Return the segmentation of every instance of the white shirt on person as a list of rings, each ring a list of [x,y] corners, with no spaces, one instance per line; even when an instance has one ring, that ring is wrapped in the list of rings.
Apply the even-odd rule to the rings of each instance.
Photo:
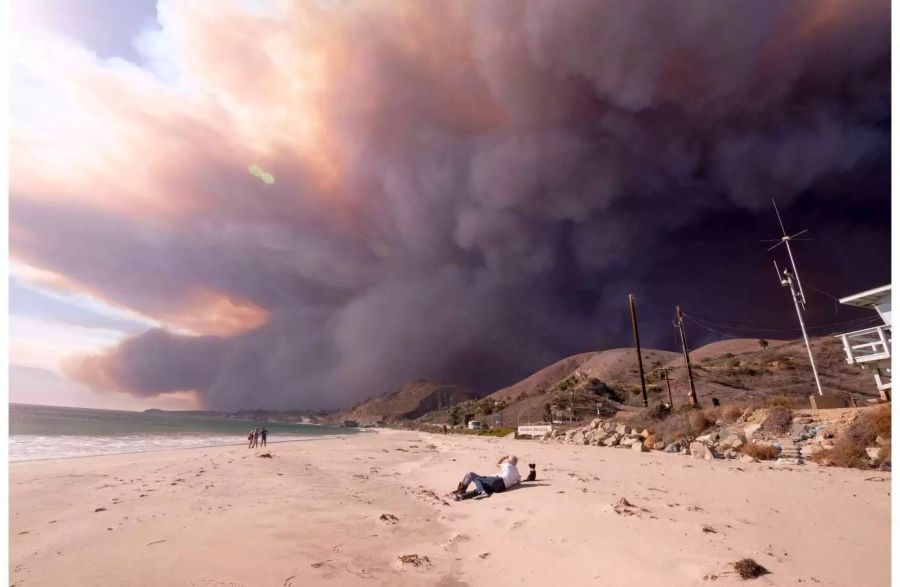
[[[501,463],[499,477],[503,478],[504,484],[507,489],[520,482],[520,475],[516,466],[508,462]]]

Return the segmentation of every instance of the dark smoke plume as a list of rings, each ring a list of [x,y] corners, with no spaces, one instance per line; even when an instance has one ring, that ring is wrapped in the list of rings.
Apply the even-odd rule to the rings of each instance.
[[[11,245],[14,257],[61,275],[76,287],[160,320],[164,327],[127,340],[110,353],[70,363],[69,372],[96,387],[143,396],[195,389],[209,408],[332,407],[388,390],[412,378],[436,378],[490,392],[568,354],[631,343],[625,300],[629,292],[664,309],[640,306],[644,345],[672,348],[671,306],[714,317],[793,328],[792,305],[776,281],[762,239],[779,236],[770,201],[775,197],[791,227],[812,228],[815,240],[797,249],[807,279],[826,291],[842,296],[887,281],[889,225],[890,11],[889,2],[519,1],[349,4],[318,7],[301,3],[278,14],[212,14],[174,4],[161,4],[162,38],[179,39],[188,55],[176,70],[211,87],[212,101],[201,109],[116,72],[70,81],[99,84],[109,126],[133,133],[133,179],[81,185],[15,182],[11,194]],[[820,298],[811,303],[811,323],[838,322],[831,300]],[[255,162],[275,178],[269,185],[245,170]],[[144,166],[152,170],[152,190],[141,191]],[[698,345],[716,335],[697,329],[689,334]],[[143,90],[155,97],[148,106],[131,99]],[[44,193],[75,194],[66,201],[44,197]],[[103,192],[114,204],[81,195]]]

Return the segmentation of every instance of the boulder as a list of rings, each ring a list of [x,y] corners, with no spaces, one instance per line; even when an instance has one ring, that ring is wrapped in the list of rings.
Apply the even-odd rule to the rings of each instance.
[[[648,429],[643,429],[645,430],[641,431],[639,435],[643,438],[645,439],[649,437],[651,435]]]
[[[704,435],[698,436],[694,441],[708,444],[714,443],[718,440],[719,432],[711,432]]]
[[[744,427],[744,435],[748,442],[755,436],[761,427],[761,423],[752,423]]]
[[[695,460],[712,460],[718,457],[716,453],[709,447],[701,442],[695,442],[697,441],[691,443],[689,449],[690,453]]]
[[[616,426],[615,430],[617,434],[622,435],[629,434],[632,432],[632,428],[629,426],[624,424],[620,424]]]
[[[754,458],[748,455],[742,455],[739,460],[743,463],[759,462]]]
[[[634,444],[642,444],[642,441],[634,438],[630,436],[626,436],[621,438],[619,444],[623,446],[631,446]]]
[[[723,450],[729,448],[738,449],[744,444],[744,439],[738,434],[734,432],[729,431],[719,435],[718,444]]]
[[[652,447],[655,450],[662,450],[666,448],[666,443],[662,441],[657,441],[659,442],[654,443]]]
[[[645,446],[643,442],[635,442],[635,443],[631,445],[632,450],[636,452],[649,452],[650,449]]]
[[[657,441],[657,438],[653,435],[652,434],[644,438],[643,443],[648,448],[652,449],[654,445]]]
[[[609,447],[618,446],[620,439],[620,435],[613,433],[602,440],[603,446]]]
[[[676,441],[665,446],[664,452],[668,453],[672,453],[672,454],[681,452],[682,447],[680,442]]]
[[[876,460],[880,457],[881,449],[878,447],[869,447],[865,449],[868,457],[872,460]]]
[[[891,444],[890,438],[880,435],[876,437],[876,445],[880,447],[887,446]]]
[[[814,438],[818,432],[818,428],[803,424],[795,424],[792,425],[791,434],[794,441],[797,442]]]
[[[590,424],[590,428],[595,430],[600,427],[602,421],[600,418],[596,418],[592,420]]]

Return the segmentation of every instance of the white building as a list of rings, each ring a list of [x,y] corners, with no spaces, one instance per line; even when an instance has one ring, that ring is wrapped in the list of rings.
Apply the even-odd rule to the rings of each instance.
[[[839,335],[843,343],[848,364],[860,366],[865,369],[873,369],[877,387],[883,399],[890,400],[891,377],[891,284],[848,296],[839,300],[842,304],[873,309],[877,312],[883,321],[882,325]]]

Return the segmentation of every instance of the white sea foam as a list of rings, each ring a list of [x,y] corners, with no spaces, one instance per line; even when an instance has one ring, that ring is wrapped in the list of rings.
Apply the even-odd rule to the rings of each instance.
[[[13,462],[46,459],[55,459],[112,454],[131,453],[199,447],[246,444],[247,440],[231,435],[199,434],[182,434],[148,435],[91,436],[79,435],[15,435],[9,437],[9,460]],[[290,436],[280,435],[275,439],[268,440],[270,444],[289,441],[312,440],[326,438],[331,436]]]

